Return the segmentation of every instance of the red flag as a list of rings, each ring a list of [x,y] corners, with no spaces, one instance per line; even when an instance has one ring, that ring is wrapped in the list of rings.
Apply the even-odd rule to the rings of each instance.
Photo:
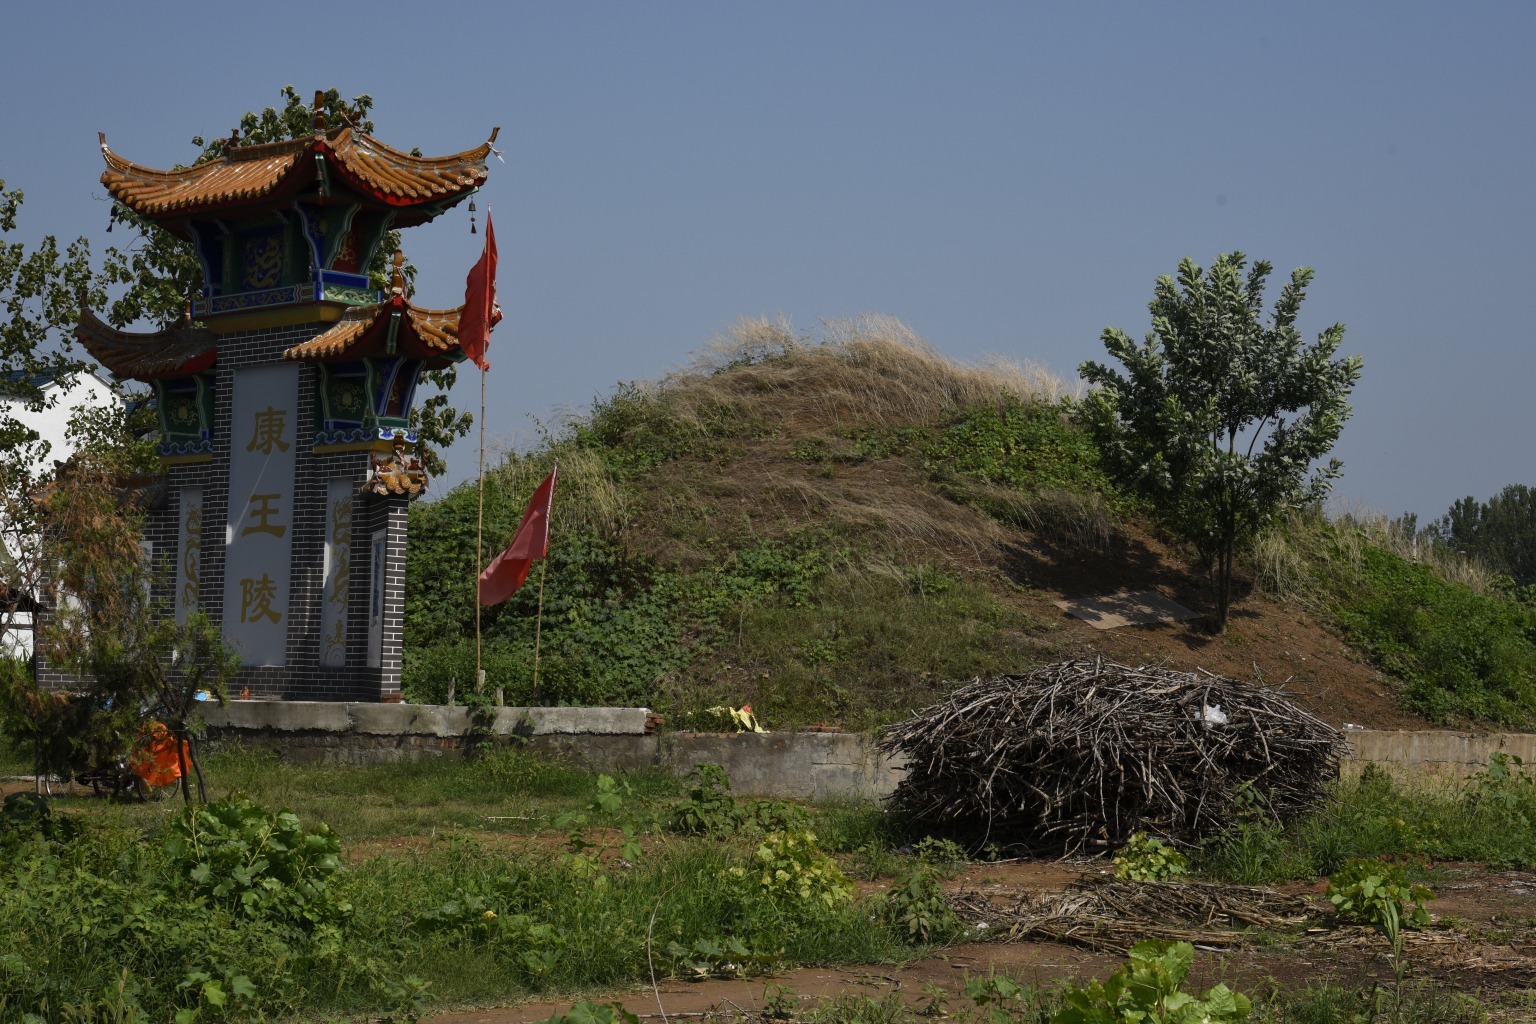
[[[557,472],[557,466],[539,486],[530,500],[511,545],[488,566],[479,578],[479,600],[482,605],[497,604],[507,599],[520,588],[527,578],[532,562],[547,556],[549,540],[549,518]]]
[[[490,369],[486,356],[492,327],[501,320],[501,311],[496,302],[495,285],[498,257],[490,211],[487,210],[484,252],[467,276],[465,303],[458,330],[460,349],[483,371]]]

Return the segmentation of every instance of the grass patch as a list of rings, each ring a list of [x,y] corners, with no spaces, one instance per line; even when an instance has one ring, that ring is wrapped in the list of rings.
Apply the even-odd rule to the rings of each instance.
[[[1399,857],[1423,865],[1436,861],[1473,861],[1501,867],[1528,868],[1536,864],[1536,782],[1522,769],[1505,767],[1506,775],[1493,769],[1460,786],[1405,788],[1380,771],[1368,771],[1358,780],[1341,783],[1331,802],[1284,827],[1259,813],[1250,816],[1222,835],[1209,839],[1194,858],[1195,871],[1211,879],[1254,884],[1331,875],[1352,858]]]
[[[1362,549],[1355,588],[1334,598],[1335,612],[1350,638],[1359,644],[1380,667],[1404,680],[1406,704],[1437,723],[1464,717],[1525,728],[1536,720],[1536,608],[1496,594],[1483,594],[1440,577],[1429,568],[1369,544]]]
[[[440,758],[389,764],[300,764],[284,762],[269,752],[237,749],[210,753],[204,759],[212,799],[240,793],[263,805],[290,809],[308,821],[324,821],[346,841],[373,840],[461,830],[525,834],[548,828],[556,818],[586,805],[595,785],[596,775],[513,748],[501,748],[469,759],[452,752]],[[116,805],[110,813],[128,825],[153,829],[178,808],[180,800],[169,797],[158,803]],[[665,799],[681,792],[682,782],[659,772],[644,772],[623,776],[631,795],[642,800]],[[61,809],[100,812],[103,804],[95,798],[64,796],[54,801]],[[614,824],[620,816],[598,814],[594,824]]]
[[[302,810],[297,819],[276,819],[287,846],[267,851],[255,833],[178,845],[180,809],[170,804],[128,806],[76,799],[53,801],[52,814],[76,824],[46,829],[0,820],[0,1015],[9,1020],[30,1012],[45,1020],[163,1020],[200,1007],[207,1018],[220,1000],[233,1018],[416,1013],[432,1007],[629,987],[651,976],[682,977],[911,958],[927,948],[888,922],[877,897],[858,901],[846,878],[809,833],[685,837],[655,828],[679,783],[643,774],[608,782],[508,750],[473,761],[337,768],[286,765],[240,751],[211,756],[207,767],[219,792],[234,788]],[[812,819],[836,848],[895,842],[886,817],[866,806],[819,808]],[[550,840],[507,845],[490,837],[485,814],[519,809],[538,817]],[[344,844],[427,826],[436,834],[387,853],[358,858]],[[342,834],[341,861],[325,862],[325,831],[301,838],[321,817]],[[286,877],[297,849],[311,866],[300,879]],[[243,803],[240,827],[259,828],[262,818]],[[456,820],[473,821],[478,831],[442,829]],[[232,894],[221,883],[226,871],[237,883]]]
[[[836,723],[847,729],[867,729],[895,720],[936,697],[948,680],[1011,670],[1037,657],[1031,639],[1043,628],[1010,612],[985,586],[923,566],[885,567],[880,571],[832,578],[805,604],[775,603],[745,607],[712,662],[697,669],[689,683],[692,692],[738,703],[750,700],[756,713],[772,727],[820,721]]]

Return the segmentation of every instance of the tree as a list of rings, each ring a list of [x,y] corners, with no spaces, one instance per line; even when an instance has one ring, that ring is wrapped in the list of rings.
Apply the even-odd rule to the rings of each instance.
[[[1430,528],[1436,539],[1456,550],[1480,559],[1498,571],[1505,572],[1522,585],[1536,584],[1536,488],[1512,483],[1485,503],[1468,496],[1455,502],[1444,516],[1435,522]]]
[[[107,282],[128,287],[110,307],[108,320],[118,326],[144,319],[168,324],[183,317],[188,297],[202,289],[202,271],[190,244],[119,204],[114,204],[112,224],[126,224],[138,232],[138,239],[125,249],[108,249],[105,272]],[[197,164],[220,158],[231,144],[253,145],[311,136],[315,131],[313,110],[290,84],[282,88],[283,106],[244,113],[229,137],[208,140],[196,135],[190,142],[201,149]],[[411,420],[420,440],[417,453],[430,476],[442,476],[447,470],[439,451],[470,432],[473,417],[450,406],[447,395],[456,378],[456,368],[451,366],[422,375],[437,392],[426,396],[412,409]],[[365,93],[346,102],[334,88],[323,93],[326,130],[348,126],[371,135],[375,125],[369,116],[374,100]],[[366,269],[373,289],[388,290],[392,276],[391,257],[401,244],[399,231],[387,232]],[[408,293],[413,287],[417,269],[407,261],[405,269]]]
[[[1080,409],[1082,421],[1101,446],[1109,469],[1125,487],[1149,500],[1168,529],[1194,544],[1214,578],[1216,611],[1212,631],[1224,631],[1230,611],[1234,557],[1240,546],[1286,510],[1321,500],[1343,468],[1338,459],[1316,465],[1331,449],[1351,411],[1347,400],[1362,372],[1360,357],[1334,358],[1345,330],[1335,323],[1308,345],[1294,324],[1314,270],[1297,268],[1275,303],[1267,324],[1261,322],[1265,283],[1273,268],[1263,260],[1248,269],[1244,253],[1221,254],[1206,272],[1185,257],[1176,278],[1159,277],[1149,306],[1153,328],[1140,346],[1118,328],[1106,328],[1101,337],[1108,353],[1124,366],[1124,373],[1089,360],[1079,370],[1093,388]]]
[[[153,448],[131,424],[124,407],[80,410],[69,427],[75,452],[32,497],[40,510],[40,561],[49,568],[39,598],[54,610],[48,626],[39,633],[38,648],[50,664],[75,674],[79,686],[69,693],[43,691],[24,673],[8,672],[0,683],[0,723],[13,739],[33,748],[39,774],[71,776],[131,751],[149,723],[159,720],[168,728],[177,751],[190,750],[190,761],[181,765],[182,793],[190,800],[189,776],[196,772],[200,794],[206,797],[196,747],[195,695],[201,691],[222,702],[238,663],[215,627],[198,612],[179,624],[155,592],[165,570],[142,557],[142,497],[145,471],[158,468]]]
[[[37,687],[25,664],[8,660],[0,668],[0,727],[33,750],[40,773],[71,775],[110,754],[128,751],[149,715],[162,717],[177,739],[191,738],[190,704],[195,689],[221,695],[235,662],[214,628],[199,617],[180,625],[150,601],[157,567],[143,564],[137,481],[160,468],[150,441],[153,413],[143,406],[76,409],[67,434],[74,453],[66,464],[51,463],[49,445],[17,413],[51,406],[87,365],[73,353],[72,336],[82,299],[99,308],[106,304],[109,273],[95,271],[84,238],[63,248],[49,235],[30,251],[20,243],[0,242],[0,543],[0,628],[10,631],[19,613],[54,607],[54,622],[37,637],[37,647],[53,664],[73,670],[83,681],[79,693],[53,693]],[[24,196],[0,183],[0,236],[15,231]],[[129,288],[130,301],[108,315],[119,327],[139,315],[159,292]],[[108,250],[108,262],[123,266],[134,255]]]
[[[102,283],[92,267],[88,242],[81,237],[63,248],[51,234],[30,250],[20,242],[0,241],[0,446],[0,614],[0,630],[8,636],[20,617],[33,611],[45,573],[38,540],[41,535],[40,510],[32,495],[49,480],[50,447],[19,413],[37,413],[56,402],[86,366],[72,351],[71,329],[77,320],[81,294],[96,303],[106,298]],[[16,230],[24,198],[20,190],[7,191],[0,179],[0,239]]]

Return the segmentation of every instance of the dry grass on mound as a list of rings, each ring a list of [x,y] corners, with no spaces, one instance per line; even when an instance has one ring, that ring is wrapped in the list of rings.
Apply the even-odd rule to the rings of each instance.
[[[1073,390],[1064,381],[1039,366],[999,358],[976,366],[946,359],[897,318],[867,313],[856,318],[824,321],[820,337],[797,336],[785,319],[745,318],[707,345],[689,369],[675,373],[654,385],[678,420],[703,427],[720,407],[729,407],[744,420],[782,423],[805,429],[891,428],[936,425],[952,411],[1006,400],[1055,402]]]

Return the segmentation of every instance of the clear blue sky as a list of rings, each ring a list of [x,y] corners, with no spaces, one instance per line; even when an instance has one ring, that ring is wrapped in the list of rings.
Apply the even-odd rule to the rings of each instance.
[[[0,178],[28,193],[20,237],[88,235],[97,249],[110,240],[94,132],[105,129],[116,152],[156,167],[193,159],[192,134],[224,134],[243,111],[277,102],[281,85],[372,93],[379,136],[396,146],[440,154],[474,146],[498,123],[503,153],[479,202],[496,207],[505,320],[492,339],[490,438],[506,446],[534,440],[533,416],[548,421],[624,380],[656,378],[742,314],[785,313],[800,327],[866,310],[895,314],[956,358],[999,353],[1040,362],[1065,375],[1103,351],[1097,337],[1107,324],[1142,335],[1154,277],[1235,247],[1274,263],[1280,275],[1304,263],[1319,273],[1302,318],[1309,335],[1338,320],[1366,370],[1338,453],[1347,464],[1339,495],[1382,511],[1440,515],[1454,498],[1536,481],[1527,444],[1536,423],[1530,295],[1536,270],[1536,5],[1507,4],[543,3],[9,3],[0,14],[9,45],[0,70]],[[454,306],[479,246],[462,209],[406,236],[423,303]],[[452,481],[474,472],[474,445],[451,451]],[[454,398],[473,406],[477,390],[467,373]]]

